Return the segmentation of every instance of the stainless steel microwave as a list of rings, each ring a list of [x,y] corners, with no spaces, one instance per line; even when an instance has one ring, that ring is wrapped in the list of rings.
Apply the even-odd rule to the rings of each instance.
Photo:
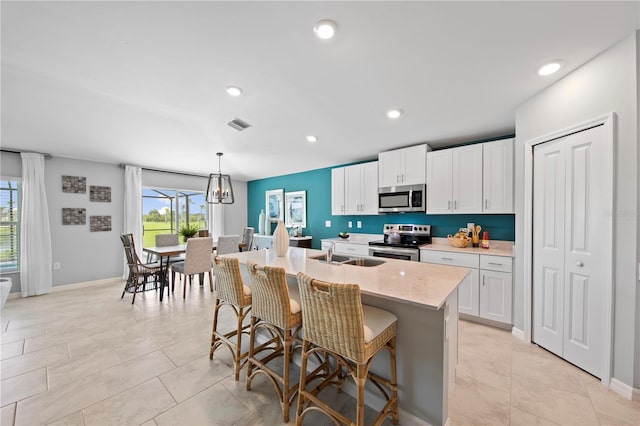
[[[378,203],[380,213],[422,212],[425,212],[426,204],[426,185],[422,184],[418,185],[388,187],[379,188]]]

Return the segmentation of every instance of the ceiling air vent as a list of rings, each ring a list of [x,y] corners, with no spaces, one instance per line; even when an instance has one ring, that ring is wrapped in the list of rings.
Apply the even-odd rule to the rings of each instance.
[[[238,131],[242,131],[252,126],[248,123],[238,118],[235,118],[235,119],[227,123],[227,125]]]

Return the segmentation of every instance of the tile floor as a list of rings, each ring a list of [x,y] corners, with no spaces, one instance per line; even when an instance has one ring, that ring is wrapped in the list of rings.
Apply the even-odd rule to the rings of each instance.
[[[187,425],[282,425],[280,409],[272,387],[264,378],[255,379],[251,393],[245,390],[244,381],[234,382],[228,350],[219,351],[213,361],[208,360],[208,346],[213,308],[213,294],[195,285],[184,300],[179,295],[159,303],[153,291],[139,295],[134,305],[130,305],[131,295],[119,300],[122,284],[114,283],[23,299],[9,300],[1,315],[0,405],[1,425]],[[640,425],[640,403],[626,400],[603,387],[598,380],[534,345],[523,344],[506,332],[461,320],[460,325],[458,377],[449,405],[451,425],[526,425],[549,424],[572,425]],[[354,407],[351,397],[330,394],[334,404],[347,413]],[[308,418],[306,424],[328,424],[320,414]],[[234,319],[227,315],[221,323],[231,326]],[[368,420],[374,414],[367,411]]]

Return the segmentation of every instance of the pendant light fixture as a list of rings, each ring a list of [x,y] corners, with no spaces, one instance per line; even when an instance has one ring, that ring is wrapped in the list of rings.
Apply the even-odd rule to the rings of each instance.
[[[217,174],[211,173],[209,177],[206,195],[206,201],[210,204],[234,204],[234,197],[230,175],[221,173],[221,169],[220,164],[223,153],[219,152],[217,154],[219,161],[219,169]]]

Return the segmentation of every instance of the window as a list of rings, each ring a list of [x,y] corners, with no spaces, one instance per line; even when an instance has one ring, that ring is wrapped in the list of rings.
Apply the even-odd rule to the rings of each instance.
[[[155,245],[155,235],[165,233],[178,233],[181,226],[197,224],[201,230],[208,229],[208,205],[205,200],[205,192],[177,190],[173,189],[143,188],[142,193],[143,231],[143,247],[150,247]]]
[[[19,269],[20,235],[19,218],[20,220],[19,203],[19,180],[14,178],[0,178],[0,272],[14,271]]]

